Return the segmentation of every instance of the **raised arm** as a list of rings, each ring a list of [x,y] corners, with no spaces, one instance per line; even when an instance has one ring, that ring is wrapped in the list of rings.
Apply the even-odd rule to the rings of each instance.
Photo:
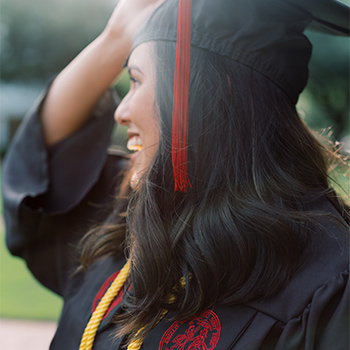
[[[150,14],[163,0],[121,0],[116,7],[104,31],[69,64],[56,78],[42,107],[41,114],[45,142],[49,146],[59,141],[79,129],[88,117],[91,110],[99,98],[121,71],[124,63],[130,51],[134,34]]]

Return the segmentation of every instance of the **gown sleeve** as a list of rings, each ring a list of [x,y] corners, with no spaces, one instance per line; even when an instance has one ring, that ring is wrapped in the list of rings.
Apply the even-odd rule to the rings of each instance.
[[[6,242],[11,253],[25,259],[29,268],[38,280],[60,295],[65,281],[71,273],[76,258],[72,248],[93,224],[100,223],[103,218],[101,207],[112,200],[112,194],[117,184],[115,179],[125,166],[126,158],[119,156],[108,157],[107,152],[114,123],[113,116],[116,104],[111,91],[107,91],[99,101],[85,125],[75,133],[49,148],[45,148],[40,118],[40,109],[47,93],[48,87],[25,117],[6,155],[3,166],[3,192],[4,214],[6,229]]]
[[[286,287],[278,295],[260,302],[254,302],[249,305],[258,310],[260,314],[269,315],[269,320],[273,321],[271,327],[267,327],[266,336],[261,337],[265,346],[256,348],[283,350],[296,350],[300,349],[311,350],[324,350],[328,349],[337,350],[349,349],[349,258],[349,227],[336,210],[326,199],[318,203],[318,209],[334,216],[323,223],[323,230],[315,228],[311,231],[312,238],[304,248],[299,268],[292,277]],[[268,322],[262,322],[259,327],[265,327]]]
[[[323,350],[332,349],[336,350],[349,349],[349,271],[347,270],[333,277],[320,287],[316,291],[311,301],[304,310],[302,314],[286,323],[276,345],[276,349],[304,349],[309,350],[316,349]]]

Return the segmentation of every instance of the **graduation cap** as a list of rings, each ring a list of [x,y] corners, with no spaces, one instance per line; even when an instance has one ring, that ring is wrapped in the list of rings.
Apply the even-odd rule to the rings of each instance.
[[[175,186],[175,191],[186,191],[191,186],[188,176],[187,164],[188,100],[190,77],[190,56],[191,46],[210,51],[229,58],[244,65],[265,76],[277,86],[295,103],[308,80],[308,65],[311,55],[312,45],[303,33],[307,27],[315,30],[333,34],[349,35],[349,8],[338,1],[328,0],[167,0],[155,10],[142,29],[135,38],[133,48],[147,41],[167,41],[176,42],[176,50],[174,80],[172,139],[172,157]]]

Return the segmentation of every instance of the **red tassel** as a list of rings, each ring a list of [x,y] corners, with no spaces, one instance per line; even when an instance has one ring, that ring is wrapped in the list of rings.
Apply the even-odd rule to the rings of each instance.
[[[179,0],[176,49],[174,80],[173,111],[172,112],[172,157],[173,173],[175,185],[174,190],[176,191],[187,192],[188,187],[192,188],[188,175],[188,166],[187,162],[188,148],[188,105],[189,95],[190,73],[191,30],[191,0]]]

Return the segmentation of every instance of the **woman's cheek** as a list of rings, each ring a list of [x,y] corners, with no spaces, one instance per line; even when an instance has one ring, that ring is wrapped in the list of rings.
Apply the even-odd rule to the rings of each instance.
[[[134,172],[131,177],[130,182],[130,186],[133,190],[137,190],[140,182],[137,172]]]
[[[140,180],[145,172],[149,165],[149,161],[147,165],[147,162],[144,160],[146,159],[144,151],[140,151],[137,157],[134,162],[132,169],[132,173],[130,181],[130,186],[136,191],[140,183]]]

